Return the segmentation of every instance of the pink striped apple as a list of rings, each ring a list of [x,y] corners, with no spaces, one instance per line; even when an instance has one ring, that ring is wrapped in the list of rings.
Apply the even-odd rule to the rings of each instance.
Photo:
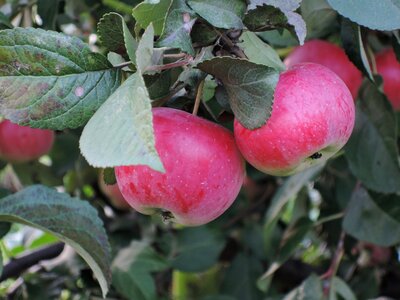
[[[393,107],[396,111],[400,111],[400,62],[396,59],[395,54],[392,48],[384,50],[376,55],[376,60],[377,70],[379,74],[383,77],[383,87],[384,91],[387,96]]]
[[[115,168],[116,178],[122,194],[131,206],[143,214],[153,214],[158,212],[182,225],[194,226],[204,224],[213,220],[219,216],[233,203],[239,192],[244,179],[245,172],[243,159],[235,144],[233,135],[226,129],[212,122],[179,110],[167,108],[154,108],[152,112],[155,135],[156,148],[166,171],[162,173],[153,170],[147,166],[121,166]]]
[[[127,203],[127,202],[123,196],[117,184],[118,183],[112,184],[107,184],[104,182],[103,173],[103,169],[99,174],[99,180],[98,178],[99,187],[102,193],[106,196],[114,207],[119,209],[122,210],[127,210],[132,207]]]
[[[49,130],[37,129],[32,128],[15,124],[7,120],[0,121],[0,158],[7,161],[14,162],[25,162],[37,159],[50,151],[54,141],[54,132]]]
[[[342,48],[341,48],[336,45],[326,41],[320,40],[310,40],[303,45],[298,47],[290,54],[287,57],[284,61],[285,65],[289,68],[300,63],[308,62],[320,64],[328,68],[333,71],[342,79],[349,89],[354,98],[356,98],[362,82],[362,74],[353,64],[349,59]]]
[[[310,63],[302,63],[294,66],[281,74],[274,95],[274,100],[271,116],[266,124],[255,130],[248,129],[241,125],[239,121],[235,120],[234,128],[235,138],[238,146],[245,159],[256,168],[268,174],[282,176],[294,174],[311,166],[325,161],[341,149],[348,140],[354,127],[355,115],[354,101],[350,92],[342,80],[332,71],[321,65]]]

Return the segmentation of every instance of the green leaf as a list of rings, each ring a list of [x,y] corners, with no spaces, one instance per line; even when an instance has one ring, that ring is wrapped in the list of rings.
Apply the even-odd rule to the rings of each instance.
[[[336,300],[340,299],[347,300],[357,300],[357,299],[353,292],[347,284],[347,283],[340,278],[336,276],[331,279],[330,286],[330,290],[329,300]],[[339,299],[337,296],[338,294],[340,297]]]
[[[0,249],[0,277],[3,272],[3,262],[4,264],[3,259],[3,252],[1,248]]]
[[[343,228],[347,233],[360,240],[383,246],[391,246],[400,242],[400,196],[396,195],[386,195],[369,192],[363,188],[359,188],[354,191],[350,202],[346,210],[346,213],[343,220]]]
[[[214,26],[218,28],[231,29],[242,29],[244,25],[243,24],[242,19],[246,10],[246,4],[241,0],[222,1],[218,0],[189,0],[188,5],[199,15],[209,23]]]
[[[269,5],[279,9],[287,18],[287,23],[292,26],[295,33],[301,45],[303,45],[305,40],[307,31],[305,22],[299,14],[295,12],[300,6],[301,0],[250,0],[250,4],[248,6],[249,10],[257,9],[257,7],[261,7],[264,5]]]
[[[274,93],[279,77],[279,72],[272,68],[250,62],[246,60],[229,57],[217,57],[203,62],[198,65],[199,69],[216,77],[222,81],[229,96],[231,107],[236,117],[244,127],[251,129],[258,128],[265,124],[271,115]]]
[[[328,0],[328,1],[332,8],[339,12],[343,16],[348,18],[357,24],[378,30],[392,30],[400,28],[400,2],[397,0],[378,0],[380,1],[372,0],[354,1],[342,0]]]
[[[150,99],[143,78],[139,73],[135,73],[128,78],[118,89],[99,109],[85,127],[82,133],[80,141],[80,148],[82,153],[91,165],[97,167],[112,167],[124,165],[147,165],[156,170],[161,171],[165,171],[155,148],[155,142],[152,124],[152,117]]]
[[[259,279],[257,283],[260,289],[266,292],[269,287],[274,273],[280,268],[282,264],[286,262],[295,251],[298,247],[300,243],[312,228],[314,223],[306,217],[303,217],[299,219],[285,231],[281,240],[275,261],[273,261],[268,269]]]
[[[155,252],[146,242],[134,241],[129,246],[119,251],[112,264],[113,284],[117,291],[129,299],[153,300],[157,300],[156,286],[150,272],[162,271],[168,267],[166,260]]]
[[[98,26],[98,33],[100,42],[110,51],[118,52],[125,51],[127,52],[130,60],[134,63],[136,63],[136,57],[135,52],[138,46],[138,44],[133,37],[126,24],[123,17],[116,13],[108,13],[103,16],[100,20]]]
[[[154,31],[153,26],[151,23],[147,28],[143,35],[137,48],[136,54],[137,58],[137,68],[143,73],[146,69],[148,67],[152,65],[153,50],[154,36]]]
[[[326,0],[303,0],[301,3],[301,13],[306,23],[307,33],[307,39],[311,39],[320,38],[325,36],[333,31],[335,27],[337,15],[336,11],[332,9]]]
[[[355,126],[352,135],[345,148],[345,154],[352,172],[367,188],[378,192],[389,193],[400,192],[400,169],[398,157],[397,142],[397,122],[396,117],[390,104],[384,95],[379,91],[375,85],[369,82],[364,82],[360,92],[360,99],[357,103],[356,118]]]
[[[158,45],[161,47],[177,48],[191,55],[194,55],[194,51],[190,35],[191,30],[196,20],[193,12],[184,0],[172,0],[171,6],[169,8],[167,16],[165,21],[164,26],[163,32],[158,41]]]
[[[59,7],[59,0],[52,1],[42,0],[38,0],[37,5],[37,12],[39,16],[40,16],[43,22],[42,28],[46,29],[50,29],[55,30],[56,25],[56,21]]]
[[[228,270],[226,272],[224,280],[223,280],[221,289],[224,294],[231,296],[235,299],[246,300],[263,299],[262,294],[257,288],[256,283],[256,279],[261,275],[263,268],[262,263],[254,256],[246,255],[240,252],[234,259]]]
[[[63,193],[59,193],[53,189],[38,185],[34,185],[7,197],[0,199],[0,221],[13,222],[24,224],[49,232],[71,246],[79,253],[92,269],[99,282],[103,292],[103,296],[107,295],[108,285],[111,279],[110,274],[110,249],[105,231],[101,220],[98,216],[97,211],[85,201],[80,200]]]
[[[285,230],[281,243],[277,260],[280,263],[282,263],[289,259],[300,243],[313,226],[315,224],[307,217],[303,217],[298,219],[295,223]]]
[[[12,29],[14,27],[9,20],[9,19],[5,14],[0,11],[0,30],[7,29]]]
[[[103,4],[115,10],[125,14],[130,14],[132,11],[133,7],[122,0],[102,0],[102,4]]]
[[[360,26],[343,17],[341,25],[341,37],[343,46],[345,51],[347,55],[350,59],[363,73],[368,78],[372,81],[374,81],[374,79],[367,56],[363,44]]]
[[[286,27],[288,20],[284,13],[279,9],[273,6],[267,5],[262,5],[264,6],[259,6],[254,9],[248,11],[245,16],[244,21],[245,25],[249,30],[257,32],[260,31],[271,30],[283,27]]]
[[[79,149],[79,140],[77,136],[71,133],[65,133],[56,135],[55,141],[49,154],[52,161],[51,168],[55,174],[60,176],[65,174],[69,170],[74,168],[77,160],[80,154]]]
[[[144,78],[149,95],[152,101],[152,102],[156,102],[161,99],[169,95],[171,83],[171,70],[168,70],[161,73],[159,73],[152,75],[144,75]]]
[[[297,195],[304,186],[315,178],[320,173],[324,166],[325,165],[318,165],[292,176],[285,180],[283,184],[277,191],[271,201],[270,207],[266,213],[263,234],[265,251],[268,252],[274,251],[275,243],[272,243],[275,230],[278,223],[283,214],[286,204]],[[269,288],[274,272],[279,268],[281,264],[286,258],[288,254],[292,249],[292,243],[289,238],[287,245],[283,244],[284,248],[281,248],[281,259],[271,264],[269,268],[258,280],[257,285],[262,291],[266,292]],[[297,244],[297,238],[302,236],[304,230],[300,230],[288,231],[296,234],[295,235],[286,233],[286,236],[292,236],[295,244]],[[306,221],[307,226],[302,228],[307,228],[308,224]]]
[[[276,52],[272,47],[265,43],[253,32],[247,31],[242,34],[240,38],[243,42],[239,44],[250,61],[255,63],[264,65],[275,69],[279,71],[282,71],[286,69],[285,65],[283,63]]]
[[[285,300],[319,300],[324,299],[324,295],[322,286],[322,282],[319,278],[318,276],[313,274],[309,277],[298,287],[292,291],[282,299]]]
[[[0,114],[20,125],[61,130],[67,128],[75,128],[83,125],[118,86],[120,84],[121,74],[119,70],[112,69],[106,58],[98,53],[92,53],[87,45],[77,38],[54,32],[31,28],[27,29],[17,28],[0,31]]]
[[[154,34],[159,36],[162,32],[166,16],[172,0],[154,0],[152,1],[145,1],[139,4],[133,9],[132,14],[136,21],[139,26],[143,29],[147,28],[150,23],[152,23],[154,27]]]
[[[2,238],[9,232],[11,228],[11,224],[6,222],[0,222],[0,238]]]
[[[203,227],[185,228],[178,232],[177,241],[177,255],[173,258],[171,263],[174,268],[184,272],[198,272],[205,271],[216,263],[221,252],[226,242],[216,233],[206,227],[202,226]]]

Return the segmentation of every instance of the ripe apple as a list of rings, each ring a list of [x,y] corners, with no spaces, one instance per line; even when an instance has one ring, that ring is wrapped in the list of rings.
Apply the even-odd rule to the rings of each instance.
[[[49,130],[37,129],[32,128],[15,124],[7,120],[0,121],[0,158],[12,162],[25,162],[34,160],[49,152],[54,142],[54,132]]]
[[[151,214],[159,212],[166,218],[171,218],[178,223],[190,226],[195,226],[207,223],[218,217],[233,203],[239,192],[245,176],[244,160],[237,148],[232,134],[226,129],[216,124],[201,118],[179,110],[168,108],[154,108],[152,112],[155,135],[156,148],[166,171],[165,173],[157,172],[146,166],[141,165],[116,167],[115,171],[118,184],[122,193],[131,206],[143,214]]]
[[[350,136],[354,126],[355,116],[354,101],[348,89],[342,80],[333,72],[324,66],[312,63],[303,63],[294,66],[281,74],[274,95],[274,100],[271,116],[266,124],[255,130],[246,129],[236,119],[234,125],[234,131],[236,142],[245,159],[256,168],[268,174],[282,176],[290,175],[305,169],[317,163],[324,162],[344,146]]]
[[[99,174],[99,180],[98,178],[99,186],[99,187],[102,193],[106,196],[107,196],[113,206],[121,210],[127,210],[132,207],[127,203],[120,190],[117,184],[117,183],[110,185],[109,185],[104,182],[103,173],[103,169]]]
[[[287,57],[284,61],[285,65],[289,68],[296,64],[307,62],[320,64],[332,70],[342,79],[349,89],[354,99],[356,98],[362,82],[362,74],[352,63],[348,58],[343,49],[329,42],[321,40],[311,40],[306,42],[303,46],[296,47],[294,51],[290,54]]]
[[[400,64],[396,58],[395,54],[392,48],[384,50],[376,55],[376,60],[377,70],[379,74],[383,77],[383,87],[384,91],[387,96],[393,107],[396,111],[400,111],[400,93],[399,89],[400,85]]]

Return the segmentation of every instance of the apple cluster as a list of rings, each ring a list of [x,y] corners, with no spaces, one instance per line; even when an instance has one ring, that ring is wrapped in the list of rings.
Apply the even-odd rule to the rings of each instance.
[[[239,192],[245,177],[245,171],[243,158],[257,169],[270,175],[285,176],[290,175],[327,160],[343,147],[349,138],[354,127],[355,110],[353,97],[361,84],[361,74],[350,62],[340,48],[334,46],[335,56],[340,62],[344,76],[348,75],[346,68],[351,68],[348,85],[353,84],[353,95],[340,77],[322,64],[303,62],[299,57],[292,67],[288,61],[288,69],[281,73],[275,92],[272,114],[267,123],[255,130],[246,129],[237,119],[234,123],[234,135],[219,125],[182,111],[169,108],[153,108],[153,114],[156,148],[165,168],[165,173],[157,172],[146,166],[121,166],[115,168],[117,182],[125,198],[134,209],[145,214],[161,213],[166,219],[171,218],[179,223],[191,226],[204,224],[213,220],[219,216],[233,203]],[[321,47],[318,43],[312,47]],[[356,83],[350,83],[355,77]]]
[[[144,214],[160,213],[165,219],[171,219],[184,225],[193,226],[204,224],[213,220],[227,210],[236,198],[245,179],[245,160],[257,169],[267,174],[278,176],[287,176],[299,172],[316,164],[321,164],[334,155],[346,144],[353,130],[355,119],[355,109],[354,102],[361,84],[362,76],[358,69],[351,63],[341,48],[326,41],[312,40],[294,50],[285,60],[286,70],[281,73],[276,87],[271,115],[267,122],[259,128],[251,130],[244,126],[235,118],[233,134],[222,126],[180,110],[169,108],[152,108],[156,148],[165,169],[164,173],[158,172],[145,165],[121,166],[114,168],[118,185],[107,186],[100,177],[99,185],[104,194],[108,196],[116,207],[126,209],[128,204],[136,210]],[[5,120],[0,123],[0,158],[14,162],[22,162],[36,159],[49,151],[54,139],[54,132],[20,126]],[[395,109],[400,110],[400,95],[396,89],[400,84],[400,65],[397,61],[393,50],[385,50],[376,56],[377,69],[384,79],[384,90]]]

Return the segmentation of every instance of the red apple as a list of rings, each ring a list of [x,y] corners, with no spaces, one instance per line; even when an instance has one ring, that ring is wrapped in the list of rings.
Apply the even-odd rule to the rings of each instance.
[[[297,47],[284,61],[285,65],[289,68],[300,63],[308,62],[320,64],[332,70],[342,79],[349,89],[354,99],[357,97],[358,91],[362,82],[362,74],[352,63],[348,58],[343,49],[329,42],[321,40],[309,40],[302,46]]]
[[[194,226],[204,224],[213,220],[219,216],[233,203],[239,192],[244,179],[245,171],[243,158],[237,148],[232,134],[224,128],[214,123],[182,111],[168,108],[153,108],[153,114],[156,148],[166,171],[165,173],[157,172],[146,166],[141,165],[116,167],[115,171],[118,184],[122,193],[131,206],[143,214],[152,214],[160,211],[165,217],[171,217],[178,223],[185,225]]]
[[[110,185],[106,184],[104,181],[103,175],[103,171],[101,171],[99,175],[99,187],[102,193],[106,196],[107,196],[113,206],[121,210],[127,210],[132,207],[127,203],[120,190],[117,184],[117,183]]]
[[[54,132],[49,130],[38,129],[22,126],[12,123],[8,120],[4,120],[0,122],[0,158],[12,162],[25,162],[34,160],[49,152],[54,142]]]
[[[290,175],[305,169],[317,163],[324,162],[344,146],[350,136],[354,126],[355,116],[355,109],[353,99],[348,89],[344,83],[337,75],[327,68],[321,65],[310,63],[303,63],[295,66],[281,74],[275,91],[271,117],[266,124],[259,128],[254,130],[247,129],[235,119],[234,128],[235,138],[238,146],[245,159],[256,168],[268,174],[283,176]]]
[[[400,111],[400,64],[396,57],[394,52],[392,48],[384,50],[376,55],[376,60],[377,70],[379,74],[383,77],[383,87],[384,91],[387,96],[393,107],[396,111]]]

